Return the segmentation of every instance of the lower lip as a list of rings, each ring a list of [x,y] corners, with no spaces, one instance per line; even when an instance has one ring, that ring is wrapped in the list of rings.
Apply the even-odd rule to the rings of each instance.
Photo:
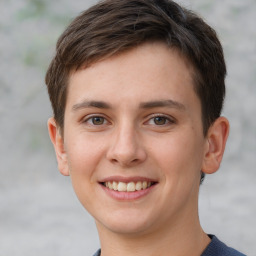
[[[146,189],[141,190],[132,192],[121,192],[113,190],[110,189],[102,185],[101,186],[106,193],[111,197],[117,200],[123,201],[127,201],[139,199],[145,196],[149,193],[150,193],[152,189],[156,186],[156,184]]]

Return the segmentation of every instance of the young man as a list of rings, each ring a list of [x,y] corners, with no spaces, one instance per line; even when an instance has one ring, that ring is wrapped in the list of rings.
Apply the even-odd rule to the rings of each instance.
[[[54,115],[48,122],[49,133],[56,151],[59,171],[64,175],[70,175],[74,189],[81,203],[95,219],[101,243],[101,249],[95,255],[109,256],[122,255],[180,256],[238,255],[242,254],[226,246],[214,236],[205,234],[200,224],[198,216],[198,197],[199,187],[205,174],[211,174],[218,170],[223,154],[229,130],[229,124],[226,118],[220,116],[225,92],[225,79],[226,69],[221,45],[213,29],[195,14],[168,0],[106,0],[90,8],[74,20],[58,40],[56,54],[47,72],[46,81]]]

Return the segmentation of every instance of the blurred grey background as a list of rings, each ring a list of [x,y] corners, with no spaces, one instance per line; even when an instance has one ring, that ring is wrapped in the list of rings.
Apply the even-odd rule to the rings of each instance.
[[[52,115],[44,81],[44,75],[54,51],[56,40],[67,24],[78,14],[96,1],[77,0],[73,1],[65,0],[54,1],[48,0],[0,0],[0,170],[0,256],[43,256],[92,255],[99,246],[97,235],[93,220],[82,207],[74,194],[69,179],[60,175],[57,168],[54,152],[47,133],[46,121]],[[179,2],[201,14],[216,30],[223,44],[228,67],[227,88],[227,95],[224,113],[230,120],[231,130],[229,140],[221,169],[215,175],[207,176],[200,192],[200,212],[201,222],[206,232],[215,234],[228,244],[252,256],[256,256],[256,96],[256,0],[184,0]]]

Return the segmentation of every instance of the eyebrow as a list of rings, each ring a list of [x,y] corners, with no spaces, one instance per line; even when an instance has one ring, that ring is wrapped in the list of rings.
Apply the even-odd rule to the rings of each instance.
[[[163,100],[155,101],[145,102],[140,104],[140,108],[149,109],[149,108],[166,107],[175,108],[180,110],[184,110],[187,108],[181,103],[173,100],[167,99],[169,100]]]
[[[85,100],[80,103],[73,105],[72,110],[75,111],[80,109],[89,108],[96,108],[105,109],[109,109],[111,108],[110,104],[107,103],[102,101],[89,101]]]
[[[168,99],[170,100],[163,100],[144,102],[140,103],[139,108],[146,109],[161,107],[165,107],[174,108],[181,110],[185,110],[185,105],[182,104],[182,103],[172,100]],[[80,109],[89,108],[109,109],[113,108],[111,106],[111,105],[103,101],[89,101],[85,100],[77,104],[73,105],[72,110],[75,111]]]

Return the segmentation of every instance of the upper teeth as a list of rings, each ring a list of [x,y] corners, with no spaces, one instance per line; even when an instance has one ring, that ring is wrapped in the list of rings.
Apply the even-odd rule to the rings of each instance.
[[[121,182],[111,181],[109,182],[105,182],[104,185],[109,188],[109,189],[118,191],[123,192],[133,192],[137,190],[138,191],[144,189],[145,189],[151,186],[153,184],[150,182],[145,181],[131,182],[127,183]]]

